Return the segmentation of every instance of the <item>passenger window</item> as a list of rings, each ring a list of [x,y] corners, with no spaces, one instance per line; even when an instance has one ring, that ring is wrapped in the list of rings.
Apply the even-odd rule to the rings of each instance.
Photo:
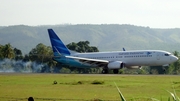
[[[169,54],[165,54],[165,56],[169,56]]]

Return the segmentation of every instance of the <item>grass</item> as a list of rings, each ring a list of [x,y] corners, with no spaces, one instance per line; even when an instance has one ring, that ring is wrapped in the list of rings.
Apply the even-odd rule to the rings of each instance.
[[[83,100],[90,101],[99,101],[101,100],[106,101],[110,100],[111,101],[116,101],[114,100],[121,101],[116,87],[113,82],[115,82],[117,86],[121,91],[126,99],[126,101],[152,101],[151,97],[152,98],[159,99],[162,101],[166,101],[170,96],[169,92],[176,92],[178,97],[180,94],[180,76],[168,75],[110,75],[96,74],[88,75],[90,74],[85,75],[81,74],[14,74],[8,73],[10,74],[0,73],[0,101],[27,101],[27,98],[31,96],[34,97],[35,101],[78,101]]]

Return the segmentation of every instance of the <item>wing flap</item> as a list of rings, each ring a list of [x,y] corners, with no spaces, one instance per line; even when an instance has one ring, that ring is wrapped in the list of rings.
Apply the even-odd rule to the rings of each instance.
[[[95,65],[99,67],[103,67],[107,65],[109,62],[110,61],[104,60],[95,59],[85,58],[79,57],[69,56],[65,56],[66,58],[70,58],[75,59],[83,63],[85,63],[89,64],[93,66]]]

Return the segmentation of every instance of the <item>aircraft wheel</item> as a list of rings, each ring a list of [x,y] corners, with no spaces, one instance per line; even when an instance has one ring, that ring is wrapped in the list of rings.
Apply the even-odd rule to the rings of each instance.
[[[119,73],[119,69],[114,69],[113,72],[114,74],[118,74]]]

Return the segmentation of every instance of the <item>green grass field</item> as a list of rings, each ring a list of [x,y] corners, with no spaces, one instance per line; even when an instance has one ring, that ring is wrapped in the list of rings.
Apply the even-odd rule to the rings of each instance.
[[[151,98],[155,98],[164,101],[168,101],[168,98],[172,96],[165,90],[173,92],[174,88],[178,96],[180,96],[180,76],[170,75],[115,75],[91,74],[93,75],[87,74],[26,74],[6,73],[0,73],[0,101],[27,101],[27,98],[31,96],[37,101],[94,101],[99,99],[105,101],[116,101],[114,100],[121,101],[119,96],[118,91],[114,83],[115,82],[123,94],[127,101],[152,101]],[[58,84],[53,84],[55,80]],[[99,82],[101,84],[95,84]]]

